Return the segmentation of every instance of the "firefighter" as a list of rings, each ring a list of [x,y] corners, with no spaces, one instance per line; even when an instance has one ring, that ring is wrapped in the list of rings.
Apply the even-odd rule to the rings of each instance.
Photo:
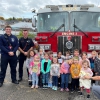
[[[16,73],[17,59],[16,52],[18,49],[18,41],[17,37],[11,34],[11,27],[10,26],[6,26],[5,29],[5,35],[4,33],[1,37],[0,35],[0,41],[1,55],[1,65],[0,80],[0,88],[3,84],[6,73],[6,71],[8,64],[9,63],[11,71],[11,75],[12,83],[18,84],[18,81],[16,79]]]
[[[19,52],[20,50],[19,59],[19,82],[22,81],[23,75],[23,66],[24,62],[26,59],[27,55],[30,49],[31,50],[32,50],[34,45],[33,41],[31,40],[33,39],[28,38],[28,29],[23,29],[23,33],[22,31],[23,37],[22,36],[19,40]],[[28,71],[27,70],[27,72],[28,72]]]

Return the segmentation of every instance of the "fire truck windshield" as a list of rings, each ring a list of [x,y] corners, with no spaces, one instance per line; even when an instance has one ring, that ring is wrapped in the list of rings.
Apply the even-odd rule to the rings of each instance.
[[[65,31],[68,31],[69,27],[69,13],[67,12],[50,12],[48,13],[42,13],[38,14],[38,32],[53,32],[59,28],[59,25],[60,27],[63,23],[65,26]],[[64,27],[59,30],[60,31],[64,31]]]
[[[82,31],[87,32],[100,32],[100,12],[88,12],[82,11],[84,12],[79,11],[75,12],[77,11],[74,11],[70,13],[70,30],[73,31],[74,31],[74,26],[73,28],[74,22],[75,24],[75,25],[79,27]],[[75,29],[75,31],[78,31],[78,29]],[[75,22],[74,21],[75,19]]]
[[[82,30],[82,31],[87,32],[100,32],[100,12],[95,12],[79,11],[71,11],[73,12],[68,13],[70,12],[53,12],[39,13],[38,16],[38,21],[37,26],[38,24],[37,28],[38,26],[38,32],[55,32],[59,27],[60,26],[63,24],[65,25],[65,31],[72,30],[70,31],[74,31],[74,27],[73,26],[74,24]],[[64,27],[63,27],[58,31],[64,31]],[[75,31],[79,31],[79,30],[75,28]]]

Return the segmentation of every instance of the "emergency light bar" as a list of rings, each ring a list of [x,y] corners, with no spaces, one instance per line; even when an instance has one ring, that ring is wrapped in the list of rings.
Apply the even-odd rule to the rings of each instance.
[[[88,10],[90,8],[88,7],[80,7],[80,10]]]
[[[80,6],[80,10],[88,10],[90,6],[91,7],[94,7],[93,3],[92,5],[85,4],[87,5],[82,5]]]
[[[59,10],[61,7],[63,11],[76,11],[79,6],[80,10],[85,10],[85,11],[89,9],[90,7],[94,7],[94,5],[93,4],[89,4],[79,5],[68,4],[66,5],[46,5],[46,8],[50,8],[52,12],[53,11],[59,11]]]
[[[52,11],[60,10],[59,9],[57,5],[46,5],[46,8],[51,8]]]
[[[80,7],[94,7],[94,4],[86,4],[84,5],[80,5]]]
[[[73,5],[72,4],[68,4],[68,5],[65,6],[67,7],[73,7]]]
[[[51,9],[52,11],[59,10],[58,6],[52,6]]]
[[[89,7],[87,8],[92,7],[94,7],[94,4],[90,4],[78,5],[69,4],[65,5],[46,5],[46,8],[59,7],[57,8],[65,6],[66,7],[79,7],[84,8]]]

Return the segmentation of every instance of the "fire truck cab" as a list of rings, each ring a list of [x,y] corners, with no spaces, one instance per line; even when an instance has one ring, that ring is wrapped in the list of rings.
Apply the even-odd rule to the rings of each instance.
[[[85,51],[89,53],[90,52],[93,50],[100,50],[100,7],[97,7],[93,5],[73,5],[70,4],[66,5],[48,5],[43,8],[40,8],[38,11],[37,16],[37,30],[38,32],[36,37],[35,38],[36,42],[37,40],[41,48],[42,48],[46,50],[53,50],[51,51],[56,52],[60,51],[64,54],[65,52],[69,50],[70,50],[72,53],[74,49],[78,49],[81,51]],[[35,18],[33,18],[33,26],[35,26],[36,24]]]

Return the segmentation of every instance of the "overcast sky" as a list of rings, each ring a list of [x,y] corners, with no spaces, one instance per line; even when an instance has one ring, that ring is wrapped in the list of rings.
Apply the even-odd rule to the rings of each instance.
[[[31,18],[32,16],[31,9],[33,8],[38,9],[45,6],[46,5],[58,5],[65,4],[63,5],[68,4],[88,4],[86,3],[90,4],[94,4],[98,6],[99,4],[100,6],[100,0],[0,0],[0,16],[3,16],[5,18],[13,17],[17,17],[18,19],[18,17],[25,18]]]

